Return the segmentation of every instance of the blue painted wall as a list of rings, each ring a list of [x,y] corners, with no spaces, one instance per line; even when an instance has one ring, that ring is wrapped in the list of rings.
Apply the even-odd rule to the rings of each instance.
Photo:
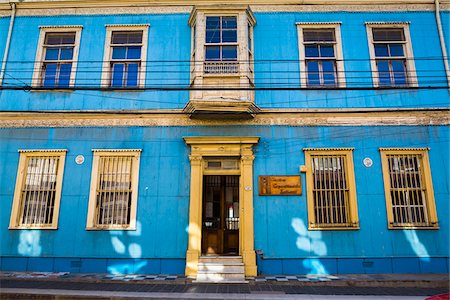
[[[357,13],[351,12],[336,13],[256,13],[257,24],[254,30],[255,55],[255,84],[260,87],[279,87],[282,83],[294,88],[300,88],[298,45],[296,22],[315,22],[340,21],[347,82],[347,86],[371,86],[371,79],[367,36],[364,21],[391,21],[410,22],[411,39],[420,86],[445,86],[445,75],[434,14],[430,12]],[[189,14],[166,14],[162,15],[114,15],[39,17],[17,17],[12,41],[10,61],[6,71],[16,79],[8,78],[4,84],[15,85],[30,84],[37,46],[40,25],[83,25],[76,85],[89,85],[99,86],[100,82],[106,24],[141,24],[150,23],[146,85],[174,83],[189,86],[190,28],[187,23]],[[0,110],[81,109],[136,109],[183,108],[189,99],[189,93],[185,91],[103,92],[96,91],[46,92],[0,91]],[[305,108],[374,107],[436,107],[449,106],[448,89],[440,90],[332,91],[256,91],[256,104],[263,108],[280,107]],[[0,18],[0,37],[7,28],[8,18]],[[444,28],[449,28],[448,11],[442,14]],[[450,44],[448,30],[446,45]]]
[[[231,126],[227,127],[158,127],[106,128],[0,129],[0,206],[0,222],[2,269],[41,270],[45,269],[88,272],[92,270],[114,272],[183,273],[187,241],[190,165],[188,160],[189,148],[184,143],[182,136],[224,135],[261,136],[260,142],[255,146],[254,187],[259,175],[275,174],[296,175],[300,165],[304,164],[303,147],[354,147],[354,158],[358,207],[361,229],[354,231],[308,231],[305,175],[301,174],[304,191],[301,197],[265,197],[254,194],[255,249],[262,250],[263,256],[258,258],[259,270],[264,273],[293,273],[448,272],[449,234],[449,186],[448,175],[449,155],[449,128],[442,126],[426,127],[417,126],[399,127],[291,127],[286,126],[264,127],[251,126],[247,127]],[[440,225],[440,230],[388,230],[379,151],[378,147],[428,147],[432,148],[429,153],[436,203]],[[93,148],[142,148],[137,218],[138,231],[85,231]],[[68,149],[65,168],[58,230],[8,230],[19,156],[18,149],[52,149]],[[371,168],[364,167],[362,160],[368,156],[375,162]],[[83,165],[77,165],[74,160],[81,153],[86,159]]]

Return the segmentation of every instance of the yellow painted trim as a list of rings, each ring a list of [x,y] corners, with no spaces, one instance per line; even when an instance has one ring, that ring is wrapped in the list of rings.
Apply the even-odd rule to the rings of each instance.
[[[308,230],[358,230],[359,228],[358,210],[357,205],[355,176],[354,173],[353,156],[352,154],[353,148],[304,148],[305,158],[305,162],[306,176],[307,207],[308,215]],[[314,185],[311,166],[312,164],[312,155],[345,155],[345,171],[347,175],[347,181],[349,188],[349,213],[350,221],[349,219],[350,226],[327,226],[325,227],[316,225],[314,210],[313,187]]]
[[[88,212],[86,226],[86,230],[136,230],[136,222],[137,206],[138,192],[139,170],[141,149],[107,149],[103,150],[99,149],[93,149],[93,159],[91,177],[90,189],[88,207]],[[121,226],[113,225],[97,225],[94,221],[96,210],[96,201],[97,203],[96,190],[100,179],[98,175],[100,158],[104,156],[132,156],[133,160],[131,174],[132,172],[131,185],[132,193],[130,211],[130,224]]]
[[[191,153],[190,157],[191,167],[190,204],[189,213],[188,248],[186,255],[186,270],[185,272],[187,276],[196,276],[198,268],[198,260],[201,254],[202,216],[202,197],[203,175],[209,173],[203,168],[208,157],[239,157],[241,165],[239,170],[233,170],[233,174],[240,174],[240,188],[239,192],[240,198],[240,210],[239,251],[243,258],[245,273],[246,276],[257,276],[256,255],[254,249],[253,194],[253,153],[252,146],[260,141],[258,137],[185,137],[184,139],[187,145],[191,146]],[[228,174],[227,171],[219,174]]]
[[[385,196],[388,224],[388,229],[439,229],[438,219],[435,202],[434,195],[428,151],[428,148],[379,148],[381,159],[383,176]],[[388,161],[387,156],[390,155],[404,155],[407,154],[422,155],[421,163],[422,175],[426,191],[426,207],[429,219],[430,226],[424,226],[422,227],[411,224],[411,226],[392,226],[394,218],[393,216],[390,192],[390,181]]]
[[[16,179],[16,183],[10,219],[9,229],[57,229],[58,227],[59,214],[64,167],[66,154],[67,150],[64,149],[60,150],[53,150],[48,149],[44,150],[19,150],[20,155],[19,159],[18,170]],[[57,174],[55,190],[55,201],[53,211],[52,225],[28,225],[26,226],[21,224],[19,219],[20,215],[21,199],[21,190],[24,184],[27,170],[26,171],[27,165],[26,165],[28,158],[37,156],[59,156],[59,158]]]

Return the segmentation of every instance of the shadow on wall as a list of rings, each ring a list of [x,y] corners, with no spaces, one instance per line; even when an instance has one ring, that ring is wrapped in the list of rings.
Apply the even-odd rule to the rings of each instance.
[[[141,222],[137,221],[135,231],[110,231],[111,239],[111,243],[116,253],[130,257],[138,260],[133,263],[119,263],[110,265],[107,269],[108,273],[115,274],[130,274],[137,273],[147,265],[147,261],[138,261],[142,256],[142,250],[141,246],[137,243],[129,243],[127,246],[122,239],[123,236],[140,237],[142,234],[142,227]]]
[[[296,247],[301,250],[316,256],[325,256],[327,253],[327,249],[326,245],[322,240],[322,232],[316,231],[308,232],[307,228],[303,220],[299,218],[293,218],[291,222],[291,226],[298,235],[296,242]],[[303,267],[309,272],[306,274],[329,274],[324,265],[320,261],[319,259],[311,258],[303,260]]]

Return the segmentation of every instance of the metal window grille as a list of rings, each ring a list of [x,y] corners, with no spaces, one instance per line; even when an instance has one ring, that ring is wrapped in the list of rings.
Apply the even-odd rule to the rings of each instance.
[[[389,175],[389,180],[390,184],[389,188],[392,212],[393,216],[393,226],[429,226],[429,219],[427,211],[426,186],[423,179],[423,163],[421,154],[389,154],[387,156]]]
[[[70,77],[72,68],[75,44],[75,40],[76,32],[70,32],[66,33],[46,33],[43,46],[44,52],[41,74],[41,86],[50,88],[57,87],[69,87],[70,83]]]
[[[307,82],[308,86],[335,86],[337,83],[337,73],[336,60],[337,62],[336,53],[336,44],[335,29],[305,29],[303,32],[303,42],[305,50],[305,61],[307,77]]]
[[[333,227],[340,226],[344,227],[351,226],[349,190],[347,168],[347,157],[344,155],[311,155],[313,182],[313,197],[315,226],[322,227]]]
[[[134,156],[103,156],[99,158],[98,174],[98,178],[96,190],[96,210],[95,219],[96,225],[101,227],[122,226],[128,226],[130,223],[130,211],[132,195],[132,176],[133,160]]]
[[[31,156],[26,158],[26,168],[25,177],[21,188],[20,201],[20,215],[19,224],[25,226],[47,226],[52,225],[55,204],[57,179],[58,175],[59,156]]]
[[[390,85],[404,85],[408,84],[408,75],[406,61],[407,60],[405,48],[406,44],[405,34],[403,29],[393,28],[378,28],[372,30],[373,38],[373,44],[378,74],[379,84],[383,86]]]

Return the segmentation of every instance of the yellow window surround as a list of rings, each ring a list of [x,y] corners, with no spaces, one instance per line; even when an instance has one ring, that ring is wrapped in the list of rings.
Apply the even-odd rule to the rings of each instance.
[[[15,189],[11,215],[9,229],[57,229],[63,176],[65,158],[67,150],[19,150],[20,155]]]
[[[305,148],[305,167],[301,170],[306,171],[308,218],[309,230],[349,230],[359,229],[358,212],[357,208],[355,179],[352,152],[353,148]]]
[[[140,149],[109,149],[107,150],[93,149],[94,154],[91,181],[87,223],[86,230],[136,230],[136,219],[139,175]]]
[[[428,152],[429,148],[380,148],[382,166],[384,183],[388,225],[388,229],[439,229],[435,204],[431,173]]]

